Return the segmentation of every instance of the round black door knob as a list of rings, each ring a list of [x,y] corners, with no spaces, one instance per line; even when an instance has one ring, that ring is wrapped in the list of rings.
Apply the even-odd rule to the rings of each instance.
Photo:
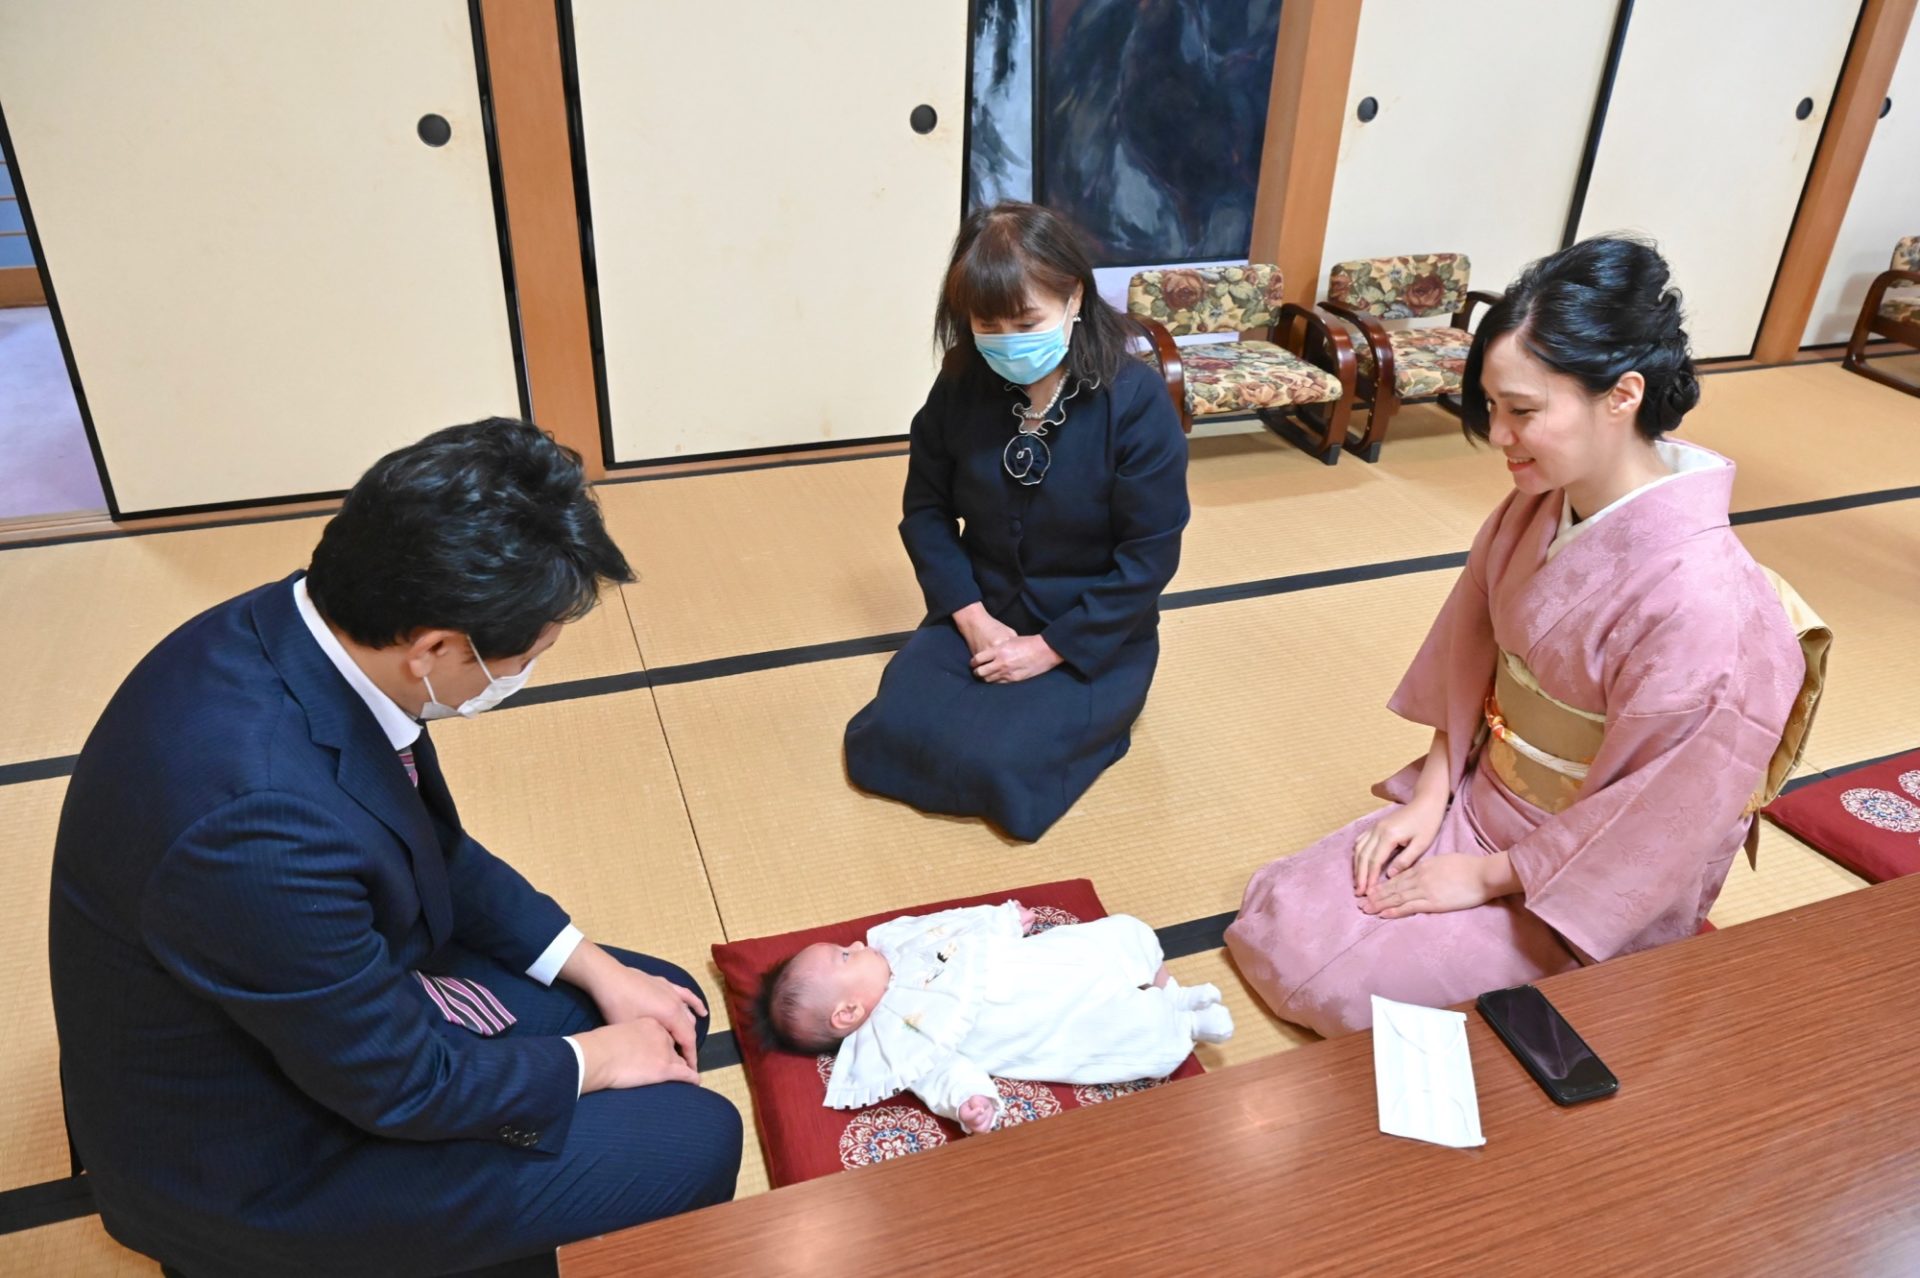
[[[421,117],[417,127],[418,136],[426,145],[437,148],[445,145],[451,138],[451,127],[446,118],[438,114],[430,113]]]
[[[1371,122],[1378,114],[1379,105],[1375,97],[1369,96],[1362,99],[1358,105],[1356,114],[1361,123]]]
[[[1879,118],[1884,119],[1890,112],[1892,105],[1891,97],[1888,97],[1883,100],[1883,105],[1879,113]]]
[[[931,133],[939,122],[936,110],[930,105],[922,104],[915,107],[910,114],[910,126],[916,134],[925,135]]]
[[[1801,99],[1795,110],[1796,119],[1804,121],[1810,117],[1814,108],[1814,100],[1810,97]]]

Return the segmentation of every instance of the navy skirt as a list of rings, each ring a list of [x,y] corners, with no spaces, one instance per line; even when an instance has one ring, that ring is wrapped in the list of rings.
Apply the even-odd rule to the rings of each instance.
[[[968,645],[950,620],[944,619],[923,624],[885,668],[876,698],[851,719],[845,732],[845,758],[850,780],[860,788],[935,813],[982,817],[1019,840],[1037,841],[1112,763],[1123,757],[1130,745],[1130,729],[1144,706],[1160,652],[1156,627],[1130,639],[1097,678],[1089,679],[1064,664],[1030,680],[1011,684],[991,684],[974,677]],[[1008,619],[1022,634],[1034,631]]]

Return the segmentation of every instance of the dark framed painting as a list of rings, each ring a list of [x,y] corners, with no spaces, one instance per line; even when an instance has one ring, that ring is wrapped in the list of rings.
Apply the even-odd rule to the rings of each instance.
[[[1033,198],[1075,218],[1095,244],[1095,266],[1117,267],[1244,258],[1248,250],[1281,0],[1033,0],[1035,28]]]

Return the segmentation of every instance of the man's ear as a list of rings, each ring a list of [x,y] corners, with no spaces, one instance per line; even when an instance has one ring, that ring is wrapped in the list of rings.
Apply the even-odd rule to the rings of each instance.
[[[403,668],[416,680],[426,678],[466,649],[459,641],[460,632],[442,628],[422,628],[404,641]]]

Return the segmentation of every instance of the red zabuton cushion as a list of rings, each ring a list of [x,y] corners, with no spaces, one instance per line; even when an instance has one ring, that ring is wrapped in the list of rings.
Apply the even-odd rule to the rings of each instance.
[[[1075,879],[896,909],[841,923],[774,936],[715,945],[711,948],[724,982],[728,1009],[745,1071],[771,1184],[778,1187],[924,1150],[961,1138],[960,1128],[931,1114],[911,1093],[903,1093],[856,1112],[825,1107],[825,1081],[831,1071],[833,1056],[800,1056],[764,1046],[755,1035],[752,1008],[766,972],[807,945],[822,941],[844,943],[862,939],[870,928],[893,918],[1016,899],[1037,912],[1041,927],[1088,921],[1107,915],[1089,880]],[[1167,1081],[1079,1087],[997,1079],[998,1087],[1007,1104],[1003,1125],[1016,1124],[1099,1103]],[[1184,1078],[1205,1072],[1192,1055],[1169,1078]]]
[[[1920,871],[1920,749],[1823,779],[1782,796],[1764,810],[1770,819],[1839,864],[1875,884]]]

